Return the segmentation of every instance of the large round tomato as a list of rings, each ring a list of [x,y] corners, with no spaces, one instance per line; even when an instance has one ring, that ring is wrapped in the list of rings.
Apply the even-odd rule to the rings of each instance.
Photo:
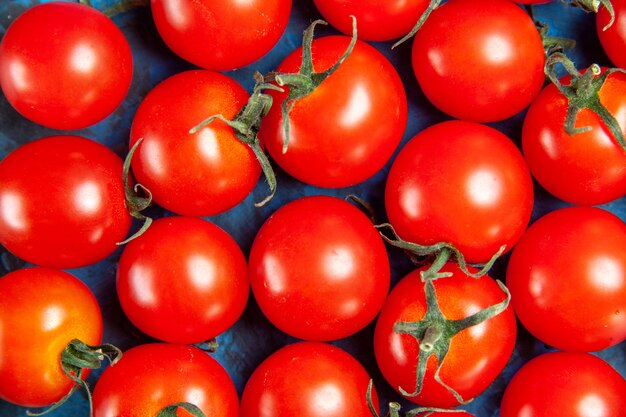
[[[417,81],[428,99],[440,110],[456,118],[481,122],[490,122],[507,119],[525,109],[541,89],[545,78],[543,70],[545,54],[541,38],[531,18],[521,7],[508,0],[477,1],[473,0],[451,0],[436,8],[414,37],[412,62]]]
[[[122,308],[130,320],[143,332],[157,339],[173,343],[190,344],[206,341],[220,334],[235,323],[244,310],[248,297],[249,289],[246,260],[237,243],[224,231],[217,226],[202,219],[175,216],[156,219],[147,231],[126,245],[120,259],[117,274],[117,292]]]
[[[422,131],[406,144],[394,161],[387,179],[385,194],[385,205],[390,222],[403,240],[425,245],[443,242],[454,244],[469,262],[486,262],[504,245],[510,250],[523,233],[530,219],[533,203],[533,187],[531,177],[522,155],[511,140],[495,129],[472,122],[448,121],[430,127]]]
[[[626,382],[620,374],[602,359],[587,353],[561,352],[550,352],[536,357],[525,364],[514,376],[508,385],[503,396],[500,411],[500,417],[550,417],[557,416],[580,417],[624,417],[624,400],[626,396]]]
[[[15,109],[25,117],[37,123],[56,129],[81,129],[100,121],[114,111],[125,97],[131,83],[133,66],[130,46],[122,33],[112,21],[94,8],[74,2],[51,2],[34,6],[22,14],[9,26],[0,44],[0,84],[7,99]]]
[[[525,118],[522,136],[522,149],[532,175],[548,192],[561,199],[574,204],[595,205],[606,203],[626,195],[626,152],[616,140],[597,114],[588,109],[584,109],[579,112],[576,119],[576,127],[589,127],[590,130],[572,135],[565,132],[564,123],[568,109],[568,100],[557,88],[554,84],[549,84],[532,103]],[[614,72],[608,76],[599,93],[601,102],[617,120],[623,133],[626,133],[626,73]]]
[[[87,265],[100,261],[115,251],[118,243],[125,239],[130,229],[132,219],[126,207],[121,158],[102,144],[78,136],[51,136],[22,145],[7,156],[0,164],[0,243],[12,253],[28,262],[43,266],[58,268],[73,268]]]
[[[102,334],[102,319],[97,300],[86,285],[72,275],[59,270],[43,268],[28,268],[9,273],[0,279],[0,399],[28,407],[40,407],[53,404],[66,395],[75,384],[64,372],[61,365],[61,353],[73,339],[78,339],[89,345],[99,345]],[[85,370],[83,378],[89,373]]]
[[[615,15],[615,20],[611,26],[604,28],[609,24],[611,17],[607,9],[603,6],[600,7],[596,16],[596,24],[597,34],[603,49],[615,66],[622,68],[626,68],[626,2],[622,0],[612,0],[611,2]]]
[[[386,41],[403,37],[411,31],[428,5],[428,0],[389,0],[385,1],[375,0],[314,0],[316,7],[325,19],[333,26],[345,34],[352,35],[352,20],[350,16],[356,16],[359,39],[370,41]]]
[[[486,275],[479,278],[470,277],[461,271],[456,263],[447,263],[440,271],[453,274],[449,277],[423,281],[421,275],[426,267],[413,271],[405,277],[393,288],[377,320],[374,337],[374,353],[381,372],[390,385],[409,400],[424,406],[449,407],[459,405],[459,399],[466,401],[473,399],[485,390],[505,367],[513,351],[516,340],[516,320],[511,307],[506,305],[507,296],[493,279]],[[480,311],[498,304],[502,310],[496,315],[464,329],[456,327],[460,321],[473,315]],[[410,334],[408,328],[417,328],[418,323],[422,334]],[[442,382],[435,380],[436,368]],[[433,301],[438,307],[436,312],[432,306]],[[469,272],[477,272],[472,267]],[[424,372],[420,378],[420,368]],[[461,398],[456,398],[452,390]]]
[[[262,311],[272,323],[287,334],[306,340],[333,340],[346,337],[360,330],[373,320],[383,304],[388,291],[390,278],[390,267],[384,243],[371,222],[361,211],[349,203],[334,197],[316,196],[299,199],[283,206],[270,217],[261,228],[254,240],[249,259],[250,279],[253,293]]]
[[[299,342],[282,348],[271,355],[253,372],[244,389],[241,400],[240,417],[296,417],[372,417],[368,404],[367,391],[370,378],[363,366],[351,355],[337,347],[319,342]],[[371,394],[371,403],[377,411],[379,406],[376,392],[373,387]]]
[[[253,63],[271,50],[286,29],[291,9],[292,0],[151,0],[152,15],[159,33],[167,45],[180,57],[202,68],[219,71],[235,69]]]
[[[308,184],[328,188],[347,187],[361,182],[371,177],[383,167],[397,147],[403,135],[407,119],[407,100],[402,81],[391,63],[376,49],[364,42],[358,40],[351,54],[336,71],[307,96],[296,101],[289,115],[290,133],[287,150],[283,153],[284,137],[283,121],[280,104],[287,98],[288,86],[283,93],[272,91],[275,103],[261,125],[260,137],[272,157],[280,167],[297,179]],[[318,73],[330,68],[346,50],[351,39],[344,36],[328,36],[314,40],[312,44],[313,66]],[[277,72],[292,73],[299,72],[302,56],[301,47],[287,57],[278,68]]]
[[[176,74],[157,85],[145,98],[140,105],[133,120],[130,142],[131,148],[139,139],[143,139],[132,159],[133,173],[138,182],[150,190],[155,203],[175,213],[192,216],[210,216],[227,210],[238,204],[252,191],[260,176],[261,168],[252,150],[236,138],[234,130],[221,121],[216,120],[192,135],[188,131],[210,116],[220,114],[231,120],[247,102],[248,94],[234,79],[220,73],[203,70],[193,70]]]
[[[626,224],[613,214],[599,208],[575,206],[550,212],[531,225],[514,250],[507,268],[506,281],[512,295],[512,303],[519,319],[529,332],[548,345],[564,350],[581,351],[597,351],[626,340],[626,251]]]
[[[158,412],[167,406],[183,402],[195,405],[207,416],[218,417],[232,417],[238,415],[238,396],[231,378],[220,364],[205,352],[193,346],[154,343],[142,345],[127,350],[116,364],[105,369],[95,386],[93,393],[93,401],[94,417],[135,417],[156,416]]]

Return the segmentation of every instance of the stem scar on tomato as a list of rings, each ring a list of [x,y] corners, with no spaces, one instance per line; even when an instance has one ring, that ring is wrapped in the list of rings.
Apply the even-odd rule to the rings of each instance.
[[[472,272],[468,270],[468,265],[463,254],[452,244],[445,242],[441,242],[427,246],[402,240],[390,223],[385,223],[375,226],[382,238],[389,244],[405,251],[414,263],[419,264],[424,264],[422,257],[434,257],[430,267],[421,273],[422,281],[448,277],[451,273],[443,273],[439,272],[442,267],[452,257],[456,260],[462,272],[471,277],[478,278],[486,274],[491,268],[495,262],[505,251],[507,245],[502,245],[499,249],[486,263],[478,265],[471,265],[481,267],[478,272]]]
[[[619,144],[626,152],[626,141],[623,132],[616,119],[600,101],[599,93],[609,75],[615,72],[626,72],[619,68],[612,68],[602,71],[599,65],[593,64],[583,72],[579,72],[572,61],[564,53],[554,53],[547,58],[545,65],[545,73],[552,82],[568,101],[568,107],[564,127],[565,132],[571,135],[588,131],[592,127],[575,127],[576,118],[579,111],[583,109],[588,109],[597,114]],[[570,84],[564,85],[559,79],[555,70],[558,63],[563,66],[571,78]]]
[[[302,49],[302,62],[298,73],[289,73],[271,72],[264,77],[267,82],[274,82],[280,86],[286,86],[290,88],[287,97],[281,104],[281,110],[283,121],[283,126],[284,140],[282,152],[286,153],[288,146],[290,135],[290,125],[289,114],[296,102],[300,99],[309,95],[325,80],[336,71],[352,52],[357,41],[357,24],[355,16],[351,16],[352,20],[352,35],[350,43],[345,51],[339,58],[335,64],[325,71],[319,73],[314,70],[312,55],[312,44],[315,27],[320,24],[327,25],[328,23],[320,19],[315,21],[304,31]]]
[[[255,72],[254,77],[256,82],[252,93],[247,103],[235,116],[232,120],[228,120],[222,114],[212,115],[189,130],[189,134],[194,134],[217,119],[222,121],[234,130],[235,135],[240,141],[248,146],[254,153],[262,169],[270,190],[270,194],[260,202],[255,203],[255,207],[261,207],[267,203],[275,194],[277,186],[276,178],[267,155],[265,154],[258,138],[258,133],[262,119],[269,111],[273,103],[273,97],[263,92],[264,90],[269,89],[283,92],[283,89],[275,85],[265,81],[263,77],[259,72]]]
[[[123,179],[126,203],[131,216],[143,222],[141,228],[131,236],[123,241],[116,244],[123,245],[140,236],[148,229],[152,222],[152,218],[140,213],[152,204],[152,194],[146,187],[138,183],[133,186],[130,185],[130,168],[132,159],[135,152],[143,140],[140,138],[130,150],[124,161],[123,170]]]
[[[105,344],[94,346],[88,345],[77,339],[73,339],[66,347],[61,354],[61,367],[63,371],[75,384],[67,394],[51,406],[43,411],[39,412],[34,412],[27,409],[26,414],[30,416],[41,416],[50,413],[65,403],[79,387],[84,388],[88,398],[89,408],[89,416],[93,416],[93,409],[90,389],[83,378],[84,370],[100,368],[105,358],[109,361],[110,365],[114,364],[121,358],[122,354],[121,350],[112,344]]]
[[[434,376],[435,381],[441,385],[453,395],[460,404],[466,403],[458,392],[444,382],[439,374],[453,337],[462,331],[492,318],[503,312],[508,307],[511,297],[510,293],[504,284],[498,280],[496,281],[501,290],[505,293],[506,297],[503,301],[475,313],[463,319],[449,320],[443,314],[438,304],[437,297],[432,279],[425,279],[424,286],[427,308],[424,319],[414,322],[395,322],[393,329],[397,334],[406,334],[415,338],[419,344],[419,353],[416,374],[416,382],[414,390],[410,392],[399,386],[399,390],[403,395],[411,397],[418,395],[421,391],[428,361],[433,354],[437,359],[437,366]]]

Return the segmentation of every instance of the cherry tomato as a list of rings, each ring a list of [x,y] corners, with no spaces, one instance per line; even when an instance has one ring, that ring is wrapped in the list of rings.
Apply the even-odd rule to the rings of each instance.
[[[456,118],[480,122],[492,122],[506,119],[515,115],[527,107],[543,86],[545,54],[540,36],[532,20],[522,8],[511,1],[501,0],[478,2],[471,0],[451,0],[435,9],[415,36],[412,51],[412,63],[416,78],[426,97],[440,110]]]
[[[193,346],[154,343],[137,346],[126,351],[116,364],[105,369],[95,386],[93,396],[94,417],[133,417],[156,416],[158,412],[167,406],[184,402],[197,406],[206,416],[219,417],[232,417],[238,414],[238,396],[234,385],[229,375],[217,361],[203,351]]]
[[[271,322],[287,334],[306,340],[336,340],[356,333],[373,320],[382,306],[389,288],[390,270],[386,249],[380,236],[369,219],[358,209],[349,203],[334,197],[317,196],[302,198],[285,205],[273,214],[262,226],[254,240],[249,259],[249,269],[252,291],[262,311]]]
[[[220,114],[231,120],[248,100],[248,94],[234,79],[220,73],[203,70],[193,70],[176,74],[157,85],[144,99],[136,112],[131,129],[130,148],[139,140],[143,139],[132,159],[133,173],[138,182],[150,190],[155,203],[177,214],[193,216],[208,216],[223,212],[237,205],[252,191],[260,176],[261,168],[252,150],[237,139],[234,130],[218,119],[192,135],[188,131],[210,116]]]
[[[115,251],[118,243],[125,239],[130,229],[132,219],[126,207],[122,171],[123,162],[115,153],[100,143],[79,136],[52,136],[33,141],[21,146],[9,154],[0,164],[0,243],[12,253],[28,262],[43,266],[57,268],[73,268],[89,265],[104,259]]]
[[[562,350],[583,351],[596,351],[619,343],[626,339],[626,254],[623,249],[626,244],[626,224],[616,216],[599,208],[576,206],[556,210],[545,215],[531,225],[513,251],[507,269],[506,280],[513,297],[512,303],[519,319],[529,332],[545,343]]]
[[[385,205],[390,222],[400,236],[405,240],[424,245],[446,242],[453,244],[469,262],[486,262],[504,245],[509,251],[523,233],[530,219],[533,203],[533,189],[531,177],[521,154],[512,141],[495,129],[472,122],[448,121],[430,127],[422,131],[404,146],[393,163],[387,179],[385,194]]]
[[[61,353],[74,338],[90,345],[99,345],[102,335],[102,316],[96,299],[87,286],[73,276],[63,271],[44,268],[27,268],[9,273],[0,279],[0,399],[28,407],[41,407],[51,405],[66,395],[75,384],[64,372],[61,365]],[[89,371],[84,371],[83,376],[87,376]]]
[[[420,352],[428,343],[425,335],[419,339],[410,334],[399,331],[396,323],[417,323],[426,318],[426,312],[434,313],[427,306],[426,288],[420,273],[427,268],[423,267],[408,274],[392,290],[377,320],[374,337],[374,353],[381,372],[390,385],[409,400],[423,406],[450,407],[460,404],[453,393],[442,384],[449,386],[465,401],[471,400],[483,392],[504,369],[513,351],[516,340],[516,322],[513,309],[509,306],[497,315],[459,332],[450,334],[454,323],[448,322],[442,327],[433,326],[432,333],[442,330],[444,335],[433,343],[433,354],[445,347],[444,338],[449,337],[449,347],[443,361],[438,361],[436,356],[427,357],[425,372],[421,389],[417,393],[418,367],[418,358],[423,356]],[[448,320],[462,320],[482,310],[506,301],[506,295],[493,279],[486,275],[479,278],[470,277],[461,271],[456,263],[447,263],[440,271],[452,273],[450,277],[431,280],[441,315]],[[440,368],[439,375],[443,384],[434,379],[438,364]],[[469,272],[476,273],[475,268],[469,268]]]
[[[167,45],[180,57],[202,68],[219,71],[235,69],[253,63],[271,50],[286,29],[291,10],[292,0],[151,0],[152,15],[159,33]]]
[[[604,6],[600,7],[596,16],[596,25],[598,38],[603,49],[615,66],[622,68],[626,68],[626,32],[626,3],[622,0],[613,0],[611,3],[613,7],[615,15],[615,21],[611,26],[607,27],[611,19],[610,14]]]
[[[130,320],[143,332],[157,339],[173,343],[190,344],[206,341],[220,334],[235,323],[244,310],[248,298],[249,288],[246,260],[237,243],[224,231],[217,226],[202,219],[173,216],[155,220],[146,232],[126,245],[119,262],[117,274],[117,291],[122,308]]]
[[[376,49],[362,41],[357,41],[353,51],[334,73],[325,80],[309,95],[296,101],[290,113],[290,134],[287,151],[283,153],[284,135],[280,104],[286,99],[287,87],[285,93],[271,92],[275,103],[263,121],[259,135],[275,162],[289,174],[302,182],[320,187],[330,188],[347,187],[364,181],[379,171],[391,157],[403,135],[407,119],[407,100],[402,81],[391,63]],[[316,72],[322,72],[333,66],[349,45],[350,39],[344,36],[328,36],[313,40],[312,48],[313,64]],[[278,68],[277,72],[296,73],[300,68],[303,49],[299,48],[284,60]]]
[[[532,175],[546,190],[558,198],[574,204],[597,205],[612,201],[626,194],[626,153],[596,113],[584,108],[577,114],[576,127],[589,127],[590,131],[569,135],[564,131],[564,122],[568,107],[568,100],[553,84],[549,84],[532,103],[525,117],[522,136],[522,149]],[[616,119],[621,126],[622,132],[626,132],[626,74],[615,72],[608,76],[599,94],[602,103]]]
[[[367,399],[367,390],[370,378],[363,366],[351,355],[337,347],[319,342],[299,342],[284,347],[272,354],[253,372],[244,389],[241,400],[241,411],[238,417],[290,417],[294,416],[305,417],[371,417]],[[373,407],[378,410],[379,406],[376,391],[372,387],[371,398]]]
[[[21,15],[9,26],[0,44],[0,84],[7,99],[16,110],[25,117],[44,126],[57,129],[81,129],[99,122],[113,112],[124,99],[132,81],[133,64],[130,46],[120,29],[106,16],[92,7],[72,2],[51,2],[34,6]]]
[[[561,352],[550,352],[536,357],[525,364],[514,376],[505,390],[502,400],[500,412],[500,417],[551,417],[559,415],[573,417],[622,417],[624,413],[624,400],[626,396],[626,382],[620,374],[602,359],[587,353]]]
[[[351,15],[356,17],[359,39],[370,41],[386,41],[403,37],[411,31],[428,5],[428,0],[390,0],[382,2],[377,0],[314,0],[316,7],[325,19],[333,26],[345,34],[352,35],[352,22]]]

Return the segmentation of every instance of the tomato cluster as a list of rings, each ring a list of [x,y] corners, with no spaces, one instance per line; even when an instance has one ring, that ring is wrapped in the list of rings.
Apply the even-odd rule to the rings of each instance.
[[[22,415],[36,407],[57,416],[212,416],[237,417],[428,416],[461,415],[622,417],[626,409],[626,253],[626,100],[624,0],[612,0],[613,17],[604,1],[595,15],[556,1],[388,0],[151,0],[149,8],[121,0],[94,0],[90,6],[74,2],[12,0],[0,6],[5,29],[0,40],[0,141],[0,262],[0,415]],[[572,49],[554,43],[551,34],[573,37],[580,43]]]

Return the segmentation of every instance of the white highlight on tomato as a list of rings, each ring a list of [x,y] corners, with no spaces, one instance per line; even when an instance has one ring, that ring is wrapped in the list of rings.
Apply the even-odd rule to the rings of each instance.
[[[18,193],[8,192],[4,192],[0,198],[0,208],[1,216],[8,224],[12,229],[21,231],[26,229],[27,226],[24,211],[23,202]]]
[[[497,176],[489,169],[483,169],[475,172],[468,178],[466,190],[469,198],[476,204],[482,206],[490,206],[497,203],[502,192],[502,185],[498,180]]]

